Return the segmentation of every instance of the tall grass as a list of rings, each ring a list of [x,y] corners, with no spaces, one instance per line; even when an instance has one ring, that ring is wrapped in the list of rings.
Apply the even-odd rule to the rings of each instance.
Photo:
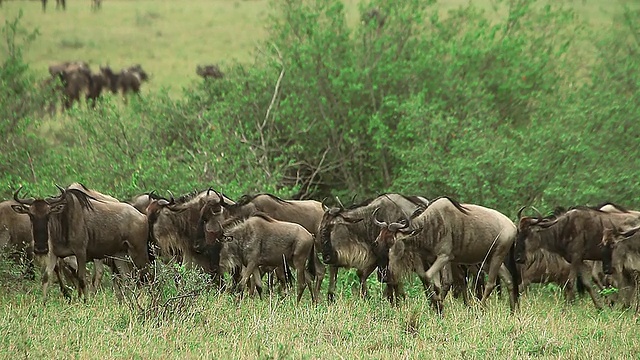
[[[484,311],[476,305],[468,308],[459,300],[447,298],[444,318],[436,316],[423,296],[411,296],[397,308],[391,307],[382,299],[380,286],[373,286],[370,299],[361,300],[343,291],[334,304],[323,303],[314,307],[306,296],[298,307],[293,296],[283,297],[268,294],[264,299],[246,298],[240,302],[230,295],[212,291],[202,294],[187,308],[181,309],[181,316],[171,318],[159,323],[143,321],[125,305],[120,305],[110,289],[102,290],[85,304],[77,300],[67,303],[54,291],[44,306],[36,282],[20,291],[8,291],[0,295],[0,357],[5,358],[232,358],[236,359],[323,358],[359,359],[364,358],[518,358],[548,357],[553,358],[630,358],[640,350],[640,337],[637,332],[638,318],[633,314],[610,308],[598,313],[588,298],[582,298],[572,306],[565,306],[559,291],[540,289],[523,296],[520,312],[510,315],[506,298],[493,297]]]

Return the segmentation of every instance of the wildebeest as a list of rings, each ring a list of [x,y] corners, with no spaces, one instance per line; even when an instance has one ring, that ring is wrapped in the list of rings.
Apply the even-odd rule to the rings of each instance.
[[[232,219],[238,219],[245,218],[256,212],[261,212],[274,219],[298,224],[302,226],[313,235],[317,234],[324,212],[322,203],[314,200],[284,200],[272,194],[245,195],[239,199],[237,203],[230,203],[224,200],[224,197],[218,194],[218,199],[209,200],[202,208],[200,212],[199,226],[195,244],[200,247],[206,242],[209,254],[215,267],[218,260],[217,250],[221,249],[220,243],[215,243],[220,240],[221,232],[221,224]],[[313,268],[317,271],[311,274],[316,280],[315,291],[319,292],[325,269],[317,258]]]
[[[86,264],[88,260],[101,259],[110,256],[128,254],[137,268],[144,269],[149,262],[147,249],[148,226],[146,217],[129,205],[121,203],[102,202],[78,188],[59,188],[60,194],[56,197],[22,199],[18,197],[21,187],[14,194],[14,199],[18,204],[11,207],[18,213],[30,215],[34,241],[34,252],[36,256],[48,256],[47,267],[43,276],[43,296],[46,298],[48,284],[58,258],[64,258],[72,255],[76,257],[78,266],[78,274],[79,294],[87,299],[86,276]]]
[[[504,262],[513,280],[506,285],[511,288],[510,295],[510,309],[515,312],[518,302],[518,285],[520,281],[514,258],[513,247],[517,232],[516,227],[508,217],[493,209],[471,204],[461,204],[451,198],[444,196],[432,201],[422,213],[412,219],[406,217],[404,222],[396,222],[389,224],[386,232],[380,232],[377,242],[389,245],[389,269],[391,273],[407,273],[405,261],[406,256],[416,256],[432,264],[427,271],[418,273],[423,283],[432,284],[436,275],[448,264],[488,264],[488,275],[481,304],[484,304],[496,285],[496,281]],[[436,291],[436,297],[443,292]],[[441,303],[437,309],[443,309]],[[435,301],[443,301],[437,297]]]
[[[241,274],[240,289],[240,294],[242,294],[252,275],[259,294],[262,293],[261,275],[258,266],[278,267],[291,265],[297,271],[297,303],[301,299],[304,289],[308,286],[313,302],[317,300],[310,276],[315,273],[314,266],[315,262],[314,241],[313,236],[302,226],[298,224],[276,220],[266,214],[257,212],[245,219],[241,220],[223,228],[223,240],[220,263],[224,269],[234,269],[240,262],[244,267]],[[306,271],[306,264],[309,268],[309,275]]]
[[[584,264],[584,260],[602,260],[601,246],[604,228],[610,225],[620,228],[628,228],[640,224],[640,215],[628,212],[607,212],[590,207],[577,206],[553,219],[544,218],[539,214],[535,217],[526,217],[521,216],[524,207],[519,210],[518,214],[519,222],[516,246],[516,260],[521,263],[525,260],[525,252],[530,251],[535,251],[541,247],[563,256],[571,265],[568,284],[567,301],[571,302],[574,298],[573,285],[581,273],[580,278],[598,310],[602,308],[599,297],[592,287],[591,272]]]
[[[49,66],[49,72],[52,77],[60,79],[63,101],[63,108],[66,110],[70,109],[74,102],[78,102],[82,94],[87,94],[88,97],[92,90],[92,74],[88,64],[86,62],[78,61],[72,62],[65,62]]]
[[[101,67],[101,72],[108,80],[109,88],[114,95],[120,90],[126,101],[126,95],[130,92],[132,92],[139,95],[141,84],[149,80],[149,76],[142,68],[139,63],[128,68],[123,69],[118,73],[116,73],[108,66]]]
[[[200,66],[202,65],[197,65],[196,70],[196,74],[204,78],[205,79],[221,79],[224,77],[224,73],[222,72],[217,64],[209,64],[211,65]]]
[[[150,230],[155,243],[160,249],[160,256],[165,257],[172,257],[182,261],[188,268],[197,265],[211,275],[216,275],[216,269],[212,268],[210,258],[196,251],[194,241],[198,231],[200,211],[206,202],[210,200],[219,201],[218,194],[211,189],[200,192],[194,192],[178,199],[170,199],[160,198],[151,201],[146,210],[151,228]],[[225,197],[225,202],[232,204],[233,200]]]
[[[636,227],[629,229],[620,231],[617,227],[611,225],[603,230],[602,251],[603,271],[608,276],[613,275],[616,285],[619,289],[622,300],[623,306],[630,307],[637,290],[638,274],[640,271],[640,227]]]
[[[374,243],[380,231],[373,218],[373,213],[378,209],[378,216],[384,221],[390,222],[404,216],[409,216],[419,207],[424,207],[429,203],[426,199],[418,197],[410,197],[391,193],[381,195],[377,197],[349,207],[350,208],[338,207],[328,209],[323,216],[319,231],[324,262],[330,265],[329,278],[328,298],[331,302],[334,297],[338,267],[355,268],[361,284],[361,295],[366,297],[367,289],[366,280],[375,269],[379,268],[383,280],[387,282],[386,295],[389,300],[393,302],[401,296],[402,291],[398,284],[385,277],[384,273],[387,267],[388,259],[388,251],[378,251]]]

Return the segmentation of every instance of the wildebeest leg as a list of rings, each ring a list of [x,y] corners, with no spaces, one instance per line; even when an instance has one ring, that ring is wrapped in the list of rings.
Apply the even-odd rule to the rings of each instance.
[[[247,266],[242,269],[241,275],[241,279],[239,283],[239,296],[241,299],[244,295],[244,292],[246,287],[251,285],[250,282],[251,276],[254,272],[254,271],[258,270],[258,277],[259,275],[259,271],[258,267],[256,263],[252,261],[247,264]]]
[[[591,280],[591,270],[582,262],[584,261],[580,261],[576,264],[581,275],[581,280],[585,287],[587,291],[591,297],[595,307],[600,311],[603,307],[603,306],[598,295],[593,287],[593,284]],[[572,261],[572,269],[574,265]]]
[[[369,277],[374,270],[375,270],[377,266],[374,262],[374,264],[363,270],[357,270],[357,274],[359,278],[360,282],[361,288],[360,294],[363,299],[367,297],[368,293],[367,284],[366,282]]]
[[[78,274],[79,296],[84,296],[84,302],[86,302],[88,297],[88,290],[86,286],[86,254],[82,251],[75,252],[78,266],[77,273]]]
[[[42,282],[43,302],[46,303],[47,297],[48,286],[57,264],[57,258],[50,250],[49,254],[44,257],[45,264],[45,268],[42,277]]]
[[[501,269],[502,265],[502,259],[505,256],[497,256],[495,254],[500,254],[496,248],[496,252],[494,255],[490,261],[489,268],[487,283],[485,284],[485,288],[480,304],[484,307],[488,298],[496,286],[497,282],[498,275]],[[512,306],[512,312],[514,309]]]
[[[314,289],[316,296],[320,296],[322,282],[323,282],[326,269],[325,265],[321,262],[317,255],[314,256],[314,257],[316,273],[315,276],[315,289]]]
[[[104,271],[104,264],[102,260],[95,259],[93,262],[94,264],[94,270],[91,283],[91,286],[93,294],[96,294],[102,280],[103,275]]]
[[[255,284],[255,288],[258,293],[259,298],[262,299],[263,288],[261,279],[262,275],[260,271],[259,267],[256,266],[253,272],[253,281]]]
[[[65,265],[62,261],[60,263],[56,264],[54,271],[56,277],[59,284],[60,290],[64,297],[69,301],[71,301],[71,295],[63,280],[62,272],[68,272],[69,270],[65,268],[64,269]],[[68,278],[71,275],[67,275]]]
[[[499,277],[501,285],[506,287],[509,293],[510,308],[514,311],[517,305],[517,300],[514,295],[513,286],[517,286],[513,282],[510,273],[505,265],[501,265],[499,272]]]
[[[429,269],[426,272],[426,276],[430,284],[431,282],[432,284],[432,280],[436,274],[442,270],[444,266],[448,264],[450,261],[450,256],[447,254],[439,254],[436,259]]]
[[[42,2],[42,8],[43,12],[46,12],[46,8],[47,0],[41,0]]]
[[[299,303],[301,299],[305,289],[308,283],[306,277],[304,266],[300,267],[297,267],[297,299],[297,303]],[[313,299],[313,293],[310,282],[309,283],[309,288]]]
[[[334,302],[335,300],[335,292],[337,279],[338,267],[333,265],[329,267],[329,282],[328,289],[327,298],[329,302]]]

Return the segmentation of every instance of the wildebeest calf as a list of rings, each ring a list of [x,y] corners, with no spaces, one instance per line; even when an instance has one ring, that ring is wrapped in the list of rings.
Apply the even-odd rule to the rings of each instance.
[[[223,227],[223,241],[220,259],[220,264],[223,270],[237,268],[239,264],[244,266],[239,284],[241,296],[252,275],[258,292],[261,297],[262,290],[261,275],[258,266],[275,267],[292,265],[297,273],[297,303],[301,298],[305,287],[309,287],[313,302],[317,299],[312,283],[311,276],[306,273],[304,264],[308,264],[310,274],[315,274],[314,259],[315,254],[313,250],[314,238],[302,225],[276,220],[263,213],[256,213],[245,220]]]

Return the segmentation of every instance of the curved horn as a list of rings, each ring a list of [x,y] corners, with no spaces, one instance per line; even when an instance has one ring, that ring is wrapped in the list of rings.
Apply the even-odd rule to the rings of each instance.
[[[351,200],[351,204],[355,204],[356,196],[357,198],[357,194],[358,193],[354,194]]]
[[[170,196],[169,205],[175,204],[175,199],[173,193],[169,190],[166,191],[168,192]]]
[[[52,197],[45,199],[46,202],[50,204],[58,202],[63,200],[66,190],[57,184],[54,185],[59,189],[60,193],[57,197]]]
[[[148,198],[151,199],[152,199],[155,194],[155,190],[152,190],[152,191],[148,193]]]
[[[335,198],[337,202],[340,207],[340,208],[344,209],[345,208],[341,201],[340,200],[338,196],[335,196]]]
[[[523,206],[518,210],[517,214],[517,218],[520,219],[522,218],[522,213],[527,207],[528,206]]]
[[[376,226],[377,225],[379,227],[387,227],[388,225],[386,222],[378,220],[377,217],[377,212],[381,209],[379,208],[380,207],[376,208],[372,214],[373,220]]]
[[[223,194],[222,194],[217,191],[212,189],[214,192],[219,198],[219,202],[221,206],[227,205],[224,199],[224,198]]]
[[[34,200],[35,199],[20,199],[19,196],[18,196],[23,187],[21,184],[20,186],[14,193],[13,198],[17,203],[25,205],[29,205],[33,204]]]
[[[403,224],[404,223],[392,222],[388,227],[389,231],[394,232],[395,232],[401,229],[407,228],[409,227],[409,223]]]

